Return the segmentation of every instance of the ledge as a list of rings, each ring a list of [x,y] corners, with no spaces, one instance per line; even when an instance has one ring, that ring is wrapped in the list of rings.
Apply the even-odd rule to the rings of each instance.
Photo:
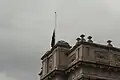
[[[52,70],[52,71],[48,73],[39,80],[44,80],[45,78],[49,79],[58,74],[64,75],[64,71],[60,70]]]
[[[80,61],[76,62],[76,63],[72,65],[67,67],[65,71],[65,73],[68,73],[77,69],[78,67],[79,69],[81,65],[88,66],[97,67],[101,68],[110,69],[116,71],[120,71],[120,67],[119,66],[115,67],[117,66],[112,66],[108,64],[109,65],[97,63],[84,61]]]
[[[120,48],[110,46],[106,45],[99,44],[95,43],[85,42],[80,42],[78,43],[74,46],[73,47],[67,54],[69,55],[69,53],[73,52],[78,46],[83,45],[88,45],[96,47],[102,48],[110,50],[119,51],[120,53]]]

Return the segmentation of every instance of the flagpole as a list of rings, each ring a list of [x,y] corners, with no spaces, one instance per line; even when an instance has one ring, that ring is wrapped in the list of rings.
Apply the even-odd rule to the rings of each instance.
[[[55,11],[55,26],[54,33],[55,37],[54,40],[55,38],[55,42],[54,45],[56,42],[56,34],[57,22],[57,13]]]
[[[55,11],[55,29],[56,31],[57,23],[57,13]]]

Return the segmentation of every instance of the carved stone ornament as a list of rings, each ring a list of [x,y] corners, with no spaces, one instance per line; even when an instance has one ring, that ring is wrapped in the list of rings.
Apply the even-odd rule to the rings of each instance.
[[[120,55],[114,54],[114,57],[115,61],[120,62]]]
[[[104,63],[107,63],[109,59],[108,58],[108,53],[105,51],[95,51],[95,55],[96,61]]]
[[[76,58],[76,54],[75,53],[69,57],[69,63],[73,62]]]
[[[116,64],[118,66],[120,66],[120,55],[114,54],[115,65]]]
[[[53,64],[52,57],[49,58],[49,62],[48,66],[49,70],[52,70],[53,65],[52,67]]]

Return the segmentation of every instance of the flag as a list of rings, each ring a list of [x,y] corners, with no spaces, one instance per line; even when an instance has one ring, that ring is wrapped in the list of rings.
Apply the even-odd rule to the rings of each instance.
[[[52,37],[51,46],[52,48],[55,44],[55,29],[54,29]]]

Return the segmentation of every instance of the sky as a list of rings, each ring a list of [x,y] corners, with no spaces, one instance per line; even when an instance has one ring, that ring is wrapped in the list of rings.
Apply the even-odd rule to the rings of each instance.
[[[106,41],[109,39],[113,41],[114,42],[112,44],[116,47],[120,47],[120,36],[119,38],[120,30],[120,4],[120,0],[0,0],[0,80],[39,80],[39,78],[38,74],[40,71],[41,62],[40,58],[46,51],[50,49],[50,45],[52,33],[55,26],[55,15],[54,13],[56,10],[57,14],[57,20],[56,37],[56,41],[63,40],[67,41],[72,47],[76,42],[76,38],[80,36],[81,34],[85,34],[87,39],[89,35],[93,37],[94,42],[106,45]]]

